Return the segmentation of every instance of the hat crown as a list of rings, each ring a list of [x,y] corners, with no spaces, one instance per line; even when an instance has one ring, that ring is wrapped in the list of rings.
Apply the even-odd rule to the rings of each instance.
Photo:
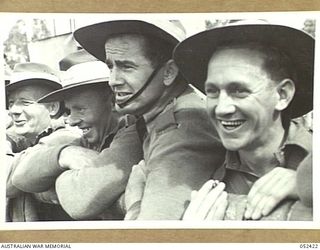
[[[99,82],[105,82],[109,80],[109,74],[110,76],[109,70],[106,64],[100,61],[95,60],[95,61],[84,62],[71,66],[67,71],[63,72],[62,79],[62,84],[64,88],[69,86]]]
[[[173,37],[179,42],[180,42],[186,38],[186,31],[185,29],[179,20],[150,20],[148,21],[142,21],[153,25],[159,28]]]
[[[36,79],[40,79],[52,81],[60,84],[60,80],[58,72],[52,69],[48,66],[44,64],[38,63],[28,62],[26,63],[22,63],[16,64],[12,73],[10,83],[12,84],[16,82],[29,80]]]

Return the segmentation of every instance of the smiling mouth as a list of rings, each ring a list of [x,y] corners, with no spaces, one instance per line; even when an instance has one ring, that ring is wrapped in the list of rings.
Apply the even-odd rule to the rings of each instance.
[[[222,126],[227,130],[234,130],[238,128],[245,123],[245,120],[239,120],[229,121],[219,120]]]
[[[125,101],[131,97],[132,93],[130,92],[116,92],[116,101],[118,104],[121,103],[125,102]]]
[[[91,128],[79,128],[82,130],[83,134],[84,135],[88,133],[89,133],[90,129]]]
[[[22,126],[27,122],[25,120],[21,120],[19,121],[14,121],[14,124],[17,126]]]

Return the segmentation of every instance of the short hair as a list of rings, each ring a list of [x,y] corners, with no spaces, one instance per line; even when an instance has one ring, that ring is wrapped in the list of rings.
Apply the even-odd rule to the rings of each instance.
[[[143,42],[142,46],[140,47],[143,49],[144,55],[151,63],[151,64],[154,69],[162,64],[166,63],[168,60],[172,59],[172,54],[176,44],[171,43],[153,36],[149,35],[133,33],[124,33],[122,34],[116,34],[109,37],[106,41],[107,42],[112,39],[115,38],[122,36],[122,35],[127,36],[132,36],[138,38],[140,38]],[[179,70],[179,72],[175,80],[176,83],[185,84],[186,84],[186,81],[182,75]]]
[[[149,59],[153,67],[154,68],[155,68],[171,59],[172,59],[172,55],[175,45],[173,44],[152,36],[144,35],[140,35],[143,39],[144,43],[145,43],[143,47],[145,55],[146,58]],[[186,84],[187,82],[179,71],[178,75],[175,79],[175,83],[178,84]]]
[[[145,55],[151,62],[153,66],[154,67],[159,66],[158,65],[166,62],[172,58],[172,54],[174,47],[174,45],[160,39],[150,36],[142,36],[144,40],[145,46],[143,47],[144,49]]]
[[[175,45],[155,37],[148,35],[133,33],[125,33],[121,34],[116,34],[109,37],[106,42],[114,38],[121,37],[122,35],[125,36],[132,36],[140,39],[144,42],[143,43],[141,47],[143,49],[144,55],[152,64],[154,68],[158,66],[159,64],[164,63],[170,59],[172,58],[172,53],[175,46]]]
[[[297,76],[295,67],[292,62],[292,61],[288,55],[278,49],[274,47],[253,42],[247,42],[249,43],[233,44],[229,44],[224,46],[218,47],[215,51],[222,49],[226,49],[230,48],[235,49],[239,48],[240,49],[248,49],[253,50],[259,52],[262,56],[264,61],[262,66],[270,78],[274,81],[280,81],[284,79],[288,78],[296,82]]]

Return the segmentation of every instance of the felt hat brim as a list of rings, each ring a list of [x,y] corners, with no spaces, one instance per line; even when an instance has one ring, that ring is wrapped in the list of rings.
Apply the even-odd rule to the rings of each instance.
[[[168,22],[162,22],[157,25],[147,22],[139,20],[114,20],[116,21],[111,21],[99,23],[87,26],[80,28],[74,32],[74,37],[79,44],[87,51],[101,61],[105,62],[105,43],[108,38],[115,35],[120,34],[134,34],[149,35],[153,37],[161,39],[173,45],[172,50],[176,44],[184,38],[185,34],[177,26],[172,23]]]

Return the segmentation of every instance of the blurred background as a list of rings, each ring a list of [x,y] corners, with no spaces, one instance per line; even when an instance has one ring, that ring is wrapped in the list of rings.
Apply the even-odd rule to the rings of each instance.
[[[105,15],[96,16],[96,15],[85,16],[85,18],[69,18],[68,15],[50,15],[51,18],[42,18],[43,14],[40,18],[35,18],[27,17],[22,19],[13,17],[6,19],[6,25],[1,28],[4,39],[4,70],[5,84],[9,83],[10,76],[15,64],[29,61],[47,64],[52,68],[59,70],[59,61],[68,54],[74,52],[80,48],[76,41],[73,39],[72,32],[81,27],[94,23],[107,20]],[[179,19],[185,29],[187,37],[202,31],[217,27],[223,26],[242,19],[220,19],[200,18],[198,14],[196,18],[183,18]],[[304,18],[300,15],[289,18],[280,15],[272,19],[262,19],[268,22],[289,26],[303,30],[315,38],[315,31],[316,21],[313,19]],[[303,118],[309,127],[312,129],[312,112]],[[123,19],[123,16],[118,15],[116,19]]]
[[[78,46],[72,36],[72,32],[77,28],[96,22],[92,20],[88,21],[83,19],[70,19],[65,17],[65,16],[53,19],[28,18],[20,19],[10,19],[9,23],[6,25],[7,29],[4,35],[4,54],[5,70],[6,80],[10,75],[10,73],[16,63],[32,61],[47,64],[53,68],[58,69],[58,63],[61,58],[68,54],[77,50]],[[181,20],[181,21],[186,31],[187,37],[201,31],[225,25],[231,22],[238,21],[229,19],[221,20],[215,19],[211,20],[207,19],[201,20],[187,20]],[[294,23],[295,28],[299,28],[314,36],[315,34],[315,20],[310,19],[306,19]]]

